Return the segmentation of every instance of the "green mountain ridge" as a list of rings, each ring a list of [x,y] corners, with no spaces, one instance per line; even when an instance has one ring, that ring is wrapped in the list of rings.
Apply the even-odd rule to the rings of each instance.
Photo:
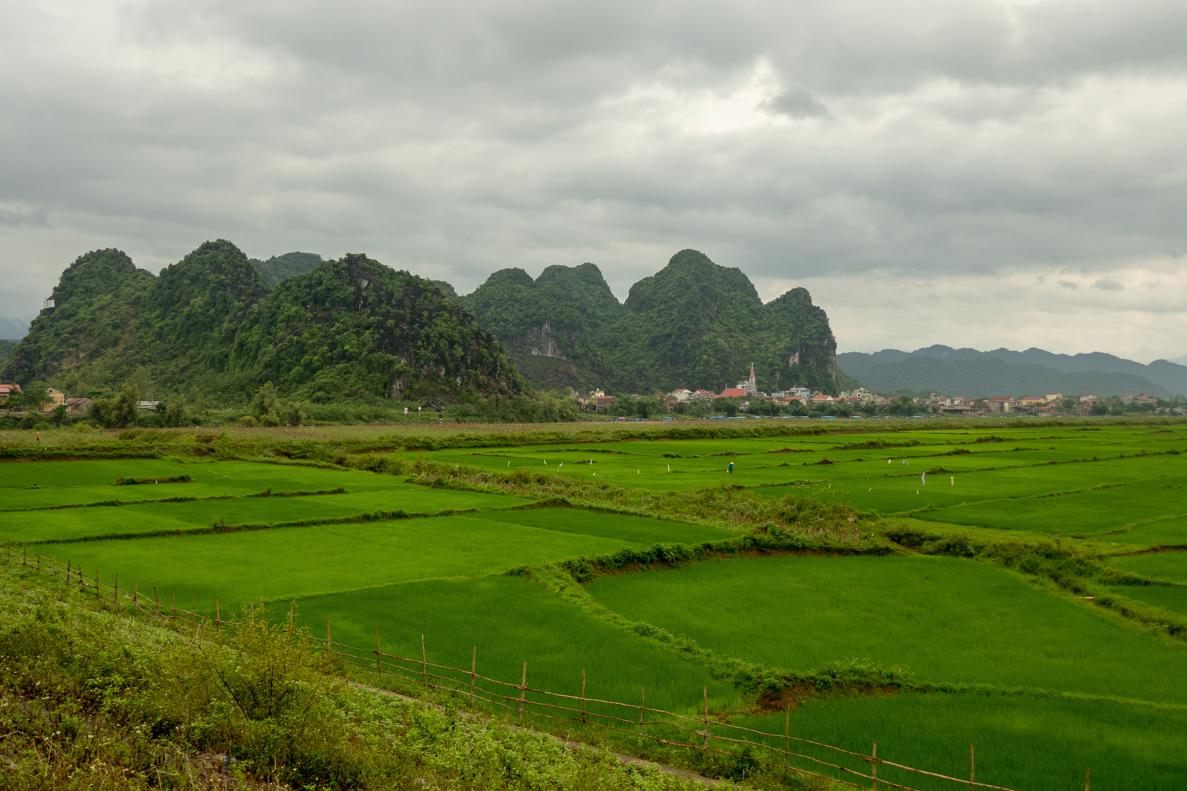
[[[319,254],[300,252],[291,252],[281,255],[273,256],[266,260],[250,259],[250,263],[257,271],[267,288],[271,289],[287,278],[302,275],[314,270],[325,261]]]
[[[633,285],[624,304],[617,301],[595,264],[547,267],[535,281],[521,269],[500,270],[461,302],[503,343],[530,382],[537,386],[607,387],[617,392],[648,392],[679,387],[720,389],[735,384],[754,363],[762,389],[772,391],[798,385],[836,392],[835,342],[824,311],[813,305],[806,290],[796,288],[764,306],[749,278],[739,269],[720,266],[696,250],[681,250],[663,269]]]
[[[934,392],[971,397],[1036,394],[1059,392],[1068,395],[1093,394],[1104,397],[1143,393],[1156,396],[1187,395],[1187,367],[1160,359],[1146,365],[1099,352],[1073,355],[1055,354],[1035,347],[1019,352],[1002,348],[989,351],[935,345],[910,352],[889,349],[874,353],[845,352],[836,357],[842,371],[875,391],[920,394]]]
[[[53,294],[54,306],[39,315],[2,370],[0,378],[20,382],[43,381],[71,392],[111,388],[133,380],[146,398],[180,394],[199,402],[242,402],[261,383],[272,380],[283,394],[316,400],[398,398],[444,402],[465,400],[478,395],[509,395],[524,391],[524,382],[491,336],[479,329],[474,319],[430,281],[394,270],[358,254],[322,263],[310,271],[279,278],[271,292],[257,266],[229,241],[206,242],[157,276],[136,268],[129,257],[115,249],[84,254],[67,268]]]

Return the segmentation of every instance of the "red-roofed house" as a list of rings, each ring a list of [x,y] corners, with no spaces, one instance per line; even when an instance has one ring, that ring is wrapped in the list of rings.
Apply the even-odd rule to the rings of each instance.
[[[20,396],[22,392],[20,384],[0,383],[0,402],[4,401],[10,398],[15,398]]]
[[[726,388],[715,397],[720,398],[746,398],[749,394],[745,388],[737,387],[732,388]]]

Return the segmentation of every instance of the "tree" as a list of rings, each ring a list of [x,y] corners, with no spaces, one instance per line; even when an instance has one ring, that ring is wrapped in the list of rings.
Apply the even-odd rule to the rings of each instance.
[[[43,382],[32,382],[22,388],[21,399],[21,405],[26,411],[33,412],[39,412],[43,404],[49,400],[48,392],[48,388]]]
[[[92,403],[89,413],[90,419],[106,428],[122,428],[135,425],[137,417],[136,405],[138,398],[135,388],[131,384],[125,385],[118,395],[109,398],[97,399]]]

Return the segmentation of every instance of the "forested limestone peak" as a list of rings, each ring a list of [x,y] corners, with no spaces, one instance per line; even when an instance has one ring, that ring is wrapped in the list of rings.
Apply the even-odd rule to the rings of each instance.
[[[322,399],[395,397],[443,402],[522,392],[524,384],[495,339],[478,328],[475,320],[431,282],[387,267],[358,253],[324,263],[306,274],[287,277],[270,293],[253,263],[232,242],[218,240],[204,243],[156,277],[139,270],[120,251],[95,251],[69,267],[58,290],[64,306],[43,311],[0,374],[21,383],[40,379],[73,393],[112,388],[134,380],[145,398],[182,395],[196,403],[240,403],[265,381],[273,381],[284,395]]]
[[[91,251],[77,258],[62,274],[51,296],[57,306],[64,306],[76,297],[90,298],[99,293],[108,293],[116,290],[128,279],[136,276],[138,271],[130,257],[122,251],[113,248]]]
[[[273,288],[285,279],[307,273],[323,263],[323,257],[315,253],[299,252],[295,251],[272,257],[263,261],[252,258],[250,262],[260,275],[267,288]]]

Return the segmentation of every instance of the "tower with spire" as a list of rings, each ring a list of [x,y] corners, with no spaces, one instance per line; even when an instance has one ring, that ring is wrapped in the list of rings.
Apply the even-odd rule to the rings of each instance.
[[[739,384],[746,392],[748,396],[757,396],[758,392],[755,369],[753,364],[751,362],[748,381]]]

